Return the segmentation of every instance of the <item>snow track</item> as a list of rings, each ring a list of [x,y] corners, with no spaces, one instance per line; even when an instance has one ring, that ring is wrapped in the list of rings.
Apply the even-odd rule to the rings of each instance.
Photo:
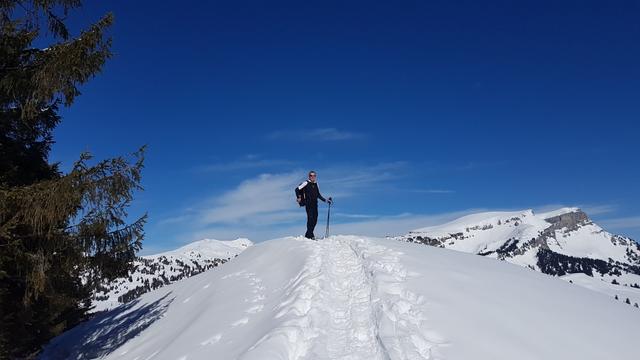
[[[401,252],[391,250],[384,246],[370,244],[368,240],[354,237],[350,239],[370,275],[373,286],[372,293],[377,303],[377,326],[378,336],[385,349],[388,358],[393,359],[411,360],[438,359],[438,346],[447,344],[436,332],[430,331],[426,328],[426,317],[422,309],[426,305],[423,297],[410,291],[403,284],[409,278],[419,274],[409,274],[400,261]]]
[[[363,239],[352,237],[340,236],[309,243],[313,250],[304,268],[288,285],[286,300],[279,304],[276,318],[282,322],[245,353],[243,359],[270,358],[269,353],[278,354],[277,358],[304,360],[310,359],[379,360],[411,360],[434,359],[431,351],[435,343],[427,339],[421,326],[424,320],[420,307],[423,303],[421,298],[402,287],[407,274],[399,262],[399,253],[393,252],[382,246],[373,246]],[[283,338],[287,339],[287,346],[277,349]]]
[[[314,359],[389,359],[378,337],[376,312],[374,307],[371,281],[366,272],[363,262],[349,242],[332,239],[327,239],[319,243],[322,273],[324,277],[321,286],[324,291],[320,292],[315,310],[312,314],[319,336],[315,338],[310,354],[305,358]]]

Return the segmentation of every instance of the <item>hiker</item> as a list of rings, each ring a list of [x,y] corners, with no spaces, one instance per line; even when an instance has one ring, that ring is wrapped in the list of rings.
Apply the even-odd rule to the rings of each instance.
[[[319,199],[332,205],[332,198],[325,199],[320,193],[317,183],[317,175],[315,171],[310,171],[308,175],[308,180],[300,184],[295,190],[297,201],[300,206],[305,206],[307,215],[307,230],[304,237],[311,239],[315,239],[314,233],[314,229],[317,223],[318,213],[318,199]]]

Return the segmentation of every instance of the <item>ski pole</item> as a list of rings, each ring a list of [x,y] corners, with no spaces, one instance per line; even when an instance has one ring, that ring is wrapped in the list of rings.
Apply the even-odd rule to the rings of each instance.
[[[326,238],[329,236],[330,224],[330,211],[332,203],[333,202],[330,202],[328,207],[327,220],[325,236],[324,238]]]

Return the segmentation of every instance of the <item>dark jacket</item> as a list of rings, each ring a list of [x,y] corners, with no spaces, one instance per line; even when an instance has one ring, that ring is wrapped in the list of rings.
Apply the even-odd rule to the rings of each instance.
[[[296,196],[302,198],[302,201],[300,202],[300,206],[317,206],[317,200],[319,199],[326,203],[326,199],[320,194],[319,189],[317,183],[312,182],[308,181],[303,181],[295,190]]]

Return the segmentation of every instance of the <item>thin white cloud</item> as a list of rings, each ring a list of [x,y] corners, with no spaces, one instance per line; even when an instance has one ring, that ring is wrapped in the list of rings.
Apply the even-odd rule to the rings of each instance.
[[[190,219],[190,215],[184,214],[182,215],[174,216],[163,218],[157,221],[157,225],[173,225],[177,224],[182,223]]]
[[[601,205],[583,205],[577,206],[581,209],[587,214],[590,216],[594,216],[599,215],[612,213],[617,211],[619,207],[617,206],[619,205],[609,204],[605,204]]]
[[[298,232],[300,224],[304,225],[306,214],[296,205],[293,188],[306,178],[306,170],[297,170],[289,172],[274,174],[263,174],[243,181],[236,187],[201,202],[159,221],[156,225],[161,226],[178,225],[189,230],[192,236],[184,235],[185,241],[193,241],[202,236],[225,238],[258,234],[260,240],[265,240],[270,236],[288,234],[282,230],[290,226],[292,231]],[[399,177],[406,163],[400,162],[391,162],[372,165],[350,166],[341,166],[318,170],[320,187],[323,194],[338,199],[378,191],[388,185],[390,181]],[[367,219],[374,215],[363,214],[341,215],[336,218]]]
[[[306,171],[301,170],[280,174],[263,174],[251,179],[245,180],[237,187],[221,195],[205,206],[200,216],[201,223],[208,225],[216,224],[261,223],[286,223],[291,221],[295,218],[290,211],[295,206],[293,189],[303,180]],[[325,196],[331,196],[341,198],[368,191],[396,177],[395,171],[404,165],[400,163],[384,163],[370,166],[354,167],[339,167],[318,171],[321,191]]]
[[[613,213],[617,211],[619,207],[615,204],[574,204],[570,205],[562,204],[549,204],[536,207],[533,209],[535,213],[541,213],[548,212],[559,209],[564,208],[576,207],[580,209],[584,212],[590,217],[604,214],[608,214]]]
[[[242,158],[228,162],[213,163],[199,166],[194,169],[197,172],[227,172],[251,169],[283,167],[290,167],[296,164],[294,161],[282,159],[271,159],[263,158],[259,155],[253,154],[249,154]]]
[[[416,193],[437,194],[451,194],[456,192],[454,190],[442,189],[414,189],[408,191]]]
[[[406,162],[399,161],[397,162],[390,162],[367,166],[339,166],[326,169],[322,169],[318,172],[319,182],[322,186],[323,191],[328,190],[336,197],[344,198],[363,192],[370,192],[373,190],[378,190],[390,182],[403,176],[407,166]]]
[[[270,140],[306,141],[340,141],[360,139],[364,138],[366,134],[342,130],[339,130],[335,128],[318,128],[314,129],[281,130],[280,130],[269,133],[265,137]]]
[[[640,216],[630,216],[632,217],[611,218],[613,219],[601,220],[599,223],[606,229],[640,229]]]
[[[504,160],[498,160],[496,161],[473,161],[458,165],[451,166],[451,169],[458,171],[468,171],[480,169],[499,167],[503,166],[509,163],[508,161]]]
[[[281,174],[263,174],[251,179],[243,181],[237,188],[227,192],[215,199],[211,207],[203,211],[200,216],[200,221],[205,224],[250,223],[256,221],[264,221],[264,216],[272,217],[286,212],[294,205],[293,190],[300,177],[300,172]]]
[[[554,211],[562,208],[575,207],[573,206],[569,206],[562,204],[544,204],[546,205],[536,206],[538,207],[533,207],[532,211],[536,214],[544,213]],[[523,209],[509,209],[515,211],[521,210],[525,210]]]
[[[366,214],[362,214],[342,213],[335,213],[335,217],[341,218],[358,219],[368,219],[381,217],[378,215]]]
[[[363,220],[363,219],[331,224],[330,229],[330,234],[354,234],[366,236],[380,237],[402,235],[417,228],[441,224],[472,213],[486,210],[480,209],[470,209],[468,210],[435,214],[403,214],[380,216]],[[260,241],[289,236],[299,236],[305,233],[305,220],[304,211],[300,211],[300,216],[295,224],[279,225],[265,225],[246,227],[214,226],[189,234],[190,238],[194,239],[206,238],[227,239],[241,237],[246,237],[254,241]],[[319,220],[315,233],[317,237],[323,236],[325,232],[326,219],[324,211],[322,208]]]

